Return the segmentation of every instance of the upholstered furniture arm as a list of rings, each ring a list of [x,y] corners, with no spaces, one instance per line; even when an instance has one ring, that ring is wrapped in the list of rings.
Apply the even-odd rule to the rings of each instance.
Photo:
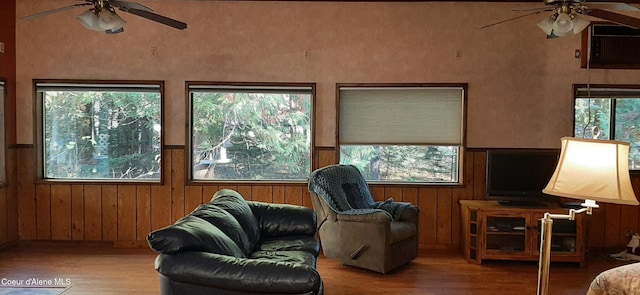
[[[314,210],[306,207],[286,204],[277,204],[258,202],[247,202],[257,220],[263,237],[272,237],[298,235],[308,235],[312,236],[316,234],[317,216]]]
[[[409,206],[405,208],[404,209],[399,218],[398,221],[406,222],[419,223],[419,208],[415,206]]]
[[[391,222],[391,218],[389,214],[381,210],[380,211],[366,214],[337,214],[337,220],[340,222],[352,222],[373,223],[387,223]]]
[[[267,290],[271,293],[288,293],[297,294],[319,289],[322,283],[320,277],[314,268],[305,264],[258,259],[249,259],[204,252],[182,252],[173,255],[161,254],[156,258],[155,267],[158,272],[174,281],[179,282],[250,293],[259,290]]]

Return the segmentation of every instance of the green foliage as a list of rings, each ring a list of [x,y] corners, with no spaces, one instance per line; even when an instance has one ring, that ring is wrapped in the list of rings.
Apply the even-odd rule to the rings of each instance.
[[[355,165],[363,172],[365,179],[377,181],[416,182],[439,183],[454,183],[458,181],[458,147],[452,146],[429,146],[407,145],[341,145],[340,163]]]
[[[575,106],[575,127],[574,132],[576,137],[607,139],[611,139],[629,142],[631,146],[629,167],[633,170],[640,169],[640,98],[600,98],[582,99],[576,99]],[[594,125],[598,127],[601,132],[598,134],[593,132]],[[614,126],[611,122],[615,122]]]
[[[43,94],[44,124],[45,177],[50,178],[84,179],[159,178],[160,134],[153,128],[160,125],[160,93],[99,92],[91,91],[50,91]]]
[[[257,180],[306,179],[310,171],[311,145],[311,95],[304,94],[238,92],[196,92],[192,94],[192,121],[191,131],[193,154],[193,172],[196,179],[236,179]],[[225,150],[228,161],[221,161]]]
[[[601,139],[605,138],[609,138],[610,134],[611,104],[611,99],[576,99],[575,112],[575,136],[585,138],[593,138],[596,136]],[[599,135],[593,133],[599,131]]]

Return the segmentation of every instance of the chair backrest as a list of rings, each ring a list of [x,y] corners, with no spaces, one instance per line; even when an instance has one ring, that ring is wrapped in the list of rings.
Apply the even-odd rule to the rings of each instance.
[[[358,168],[352,165],[331,165],[315,170],[311,175],[309,181],[309,190],[317,194],[324,199],[331,208],[337,212],[344,212],[353,209],[369,209],[373,207],[375,203],[368,186],[362,174]]]

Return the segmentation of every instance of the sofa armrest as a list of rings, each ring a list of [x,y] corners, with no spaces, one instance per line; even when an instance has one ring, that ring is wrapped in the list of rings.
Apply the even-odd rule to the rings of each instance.
[[[406,207],[401,214],[398,220],[399,221],[417,223],[419,222],[419,208],[413,205]]]
[[[263,237],[273,237],[295,235],[308,235],[312,236],[316,234],[317,217],[313,209],[301,206],[285,204],[276,204],[250,201],[248,204],[257,220]]]
[[[351,222],[372,223],[382,223],[382,224],[391,222],[391,218],[389,214],[381,210],[379,211],[366,214],[337,214],[337,220],[340,222]]]
[[[240,258],[204,252],[182,252],[175,254],[159,254],[155,261],[155,267],[158,272],[168,278],[177,282],[199,285],[241,292],[253,292],[257,290],[266,289],[273,293],[303,293],[320,289],[322,282],[318,272],[312,267],[304,264],[256,259]]]

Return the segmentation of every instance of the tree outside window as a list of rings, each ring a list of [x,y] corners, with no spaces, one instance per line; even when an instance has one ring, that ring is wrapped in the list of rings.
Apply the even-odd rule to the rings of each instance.
[[[237,86],[189,84],[191,118],[190,120],[191,176],[193,180],[281,181],[305,181],[311,169],[312,106],[313,85],[282,86],[246,84]]]
[[[354,165],[362,171],[365,179],[372,181],[405,182],[438,183],[458,183],[459,167],[459,147],[455,146],[402,145],[340,145],[340,163]]]
[[[42,178],[47,179],[78,180],[128,180],[159,181],[161,165],[161,87],[157,84],[149,86],[86,84],[75,83],[63,84],[40,82],[36,84],[38,90],[40,107],[42,111],[41,125],[42,163]]]
[[[640,87],[608,85],[598,85],[593,87],[577,86],[575,91],[576,95],[574,103],[574,136],[584,138],[592,138],[618,140],[630,143],[629,168],[633,170],[640,170]]]

